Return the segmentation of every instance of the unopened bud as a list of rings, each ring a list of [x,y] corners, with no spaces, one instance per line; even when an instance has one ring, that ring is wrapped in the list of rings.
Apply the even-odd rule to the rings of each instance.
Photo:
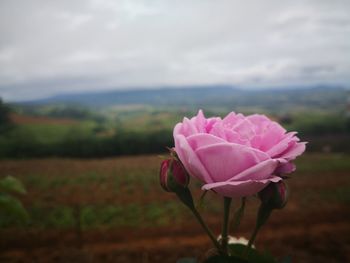
[[[259,197],[264,206],[266,206],[270,208],[271,209],[282,209],[286,204],[288,200],[288,188],[284,181],[282,181],[275,183],[271,183],[261,191],[258,194]]]
[[[160,183],[162,187],[165,191],[171,192],[175,192],[179,189],[187,187],[189,183],[189,176],[187,172],[181,163],[181,162],[175,159],[166,159],[168,160],[164,160],[161,164],[160,173]]]

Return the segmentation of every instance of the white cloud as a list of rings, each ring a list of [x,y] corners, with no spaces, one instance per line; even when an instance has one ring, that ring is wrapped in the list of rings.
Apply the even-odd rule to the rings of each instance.
[[[168,0],[95,0],[55,1],[33,0],[28,1],[10,0],[2,0],[0,6],[0,95],[7,99],[26,99],[50,95],[61,92],[73,92],[87,90],[166,85],[207,84],[225,83],[244,87],[259,86],[276,86],[318,84],[339,84],[348,85],[350,78],[350,26],[350,1],[270,1],[194,0],[177,2]]]

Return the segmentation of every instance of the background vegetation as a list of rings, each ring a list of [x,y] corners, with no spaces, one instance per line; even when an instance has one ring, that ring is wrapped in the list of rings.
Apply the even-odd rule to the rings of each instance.
[[[338,88],[317,88],[281,90],[275,91],[270,90],[257,92],[236,90],[225,87],[218,87],[217,93],[213,94],[213,89],[207,88],[182,90],[142,91],[141,95],[138,91],[106,93],[89,95],[73,96],[66,98],[55,97],[51,99],[29,103],[5,104],[0,102],[0,158],[26,158],[52,156],[92,158],[134,154],[157,153],[166,151],[165,147],[173,145],[172,130],[177,122],[181,121],[184,116],[193,116],[201,107],[207,116],[219,115],[224,116],[232,110],[246,114],[257,113],[265,114],[279,122],[288,130],[298,131],[301,138],[309,142],[308,151],[321,151],[350,152],[350,115],[347,97],[348,91]],[[110,101],[115,98],[114,104]]]
[[[162,190],[158,183],[159,155],[166,151],[165,146],[173,146],[172,129],[185,116],[194,116],[201,107],[207,116],[224,116],[232,110],[247,114],[262,113],[279,122],[287,129],[298,131],[301,139],[309,142],[306,154],[297,160],[297,170],[288,181],[291,191],[290,200],[286,208],[272,216],[266,228],[260,232],[256,245],[263,250],[266,245],[273,255],[277,257],[293,253],[293,262],[348,262],[350,228],[349,221],[350,181],[349,177],[350,115],[347,99],[348,90],[318,88],[278,91],[242,92],[221,87],[214,95],[212,89],[180,90],[161,91],[119,93],[81,96],[62,98],[26,103],[0,103],[0,181],[15,178],[24,184],[26,191],[0,190],[0,197],[7,196],[17,205],[19,213],[10,213],[5,209],[0,210],[0,262],[175,262],[179,257],[204,255],[210,247],[208,240],[189,212],[177,201],[175,196]],[[221,226],[221,202],[214,193],[209,193],[200,209],[216,234]],[[244,223],[235,235],[248,237],[255,220],[257,200],[251,197],[248,202]],[[201,194],[199,181],[190,180],[197,203]],[[238,200],[234,200],[234,206],[238,207]]]

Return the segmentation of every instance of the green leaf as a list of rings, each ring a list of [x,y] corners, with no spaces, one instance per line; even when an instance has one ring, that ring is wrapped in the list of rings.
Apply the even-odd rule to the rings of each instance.
[[[182,258],[180,259],[179,259],[175,262],[178,263],[197,263],[197,262],[196,258]]]
[[[291,256],[287,256],[283,258],[280,262],[281,263],[292,263],[292,259]]]
[[[13,197],[9,195],[5,194],[0,194],[0,214],[5,213],[9,214],[16,217],[18,220],[23,221],[27,221],[28,217],[29,217],[27,212],[22,205],[20,201]]]
[[[276,263],[276,260],[267,252],[261,253],[255,249],[251,248],[247,251],[246,252],[247,247],[246,245],[240,244],[230,244],[229,247],[230,253],[235,256],[241,258],[242,260],[246,260],[246,262],[253,263]],[[234,262],[236,261],[231,261]]]
[[[0,191],[3,192],[13,192],[23,194],[27,193],[22,183],[17,179],[11,176],[8,176],[0,180]]]

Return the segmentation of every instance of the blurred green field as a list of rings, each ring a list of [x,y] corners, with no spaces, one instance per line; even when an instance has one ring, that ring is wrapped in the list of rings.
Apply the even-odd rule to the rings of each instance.
[[[97,160],[59,159],[48,159],[9,161],[0,161],[0,176],[12,175],[20,179],[29,191],[22,199],[30,215],[30,220],[24,226],[39,228],[72,228],[79,224],[82,228],[131,226],[133,227],[160,226],[189,219],[189,214],[173,195],[163,192],[158,183],[158,166],[161,160],[159,156],[139,156]],[[350,172],[350,156],[339,154],[308,154],[297,160],[297,171],[289,181],[295,194],[303,192],[304,200],[311,197],[316,200],[324,202],[341,202],[348,203],[350,199],[350,178],[345,176]],[[204,209],[210,214],[220,210],[221,203],[213,201],[214,194],[209,194],[209,201]],[[4,215],[0,216],[0,227],[9,227],[20,226],[21,224],[9,216]],[[196,195],[199,199],[199,182],[193,181]],[[304,193],[299,184],[309,184],[314,180],[314,185],[309,185]],[[317,188],[321,185],[321,189]]]
[[[173,145],[172,130],[174,125],[182,120],[184,116],[190,117],[196,115],[195,111],[174,109],[166,110],[143,106],[132,108],[126,108],[114,107],[94,112],[83,112],[76,118],[67,119],[65,114],[54,116],[46,115],[40,111],[33,115],[13,114],[12,124],[0,134],[0,158],[34,158],[51,156],[64,157],[76,157],[91,158],[124,155],[158,153],[166,151],[166,146]],[[265,113],[273,119],[279,122],[289,131],[298,131],[300,138],[304,141],[309,141],[308,150],[315,152],[350,152],[350,119],[342,112],[328,112],[316,110],[308,111],[296,111],[289,114]],[[215,112],[205,111],[207,117],[218,115],[224,117],[228,112]]]

